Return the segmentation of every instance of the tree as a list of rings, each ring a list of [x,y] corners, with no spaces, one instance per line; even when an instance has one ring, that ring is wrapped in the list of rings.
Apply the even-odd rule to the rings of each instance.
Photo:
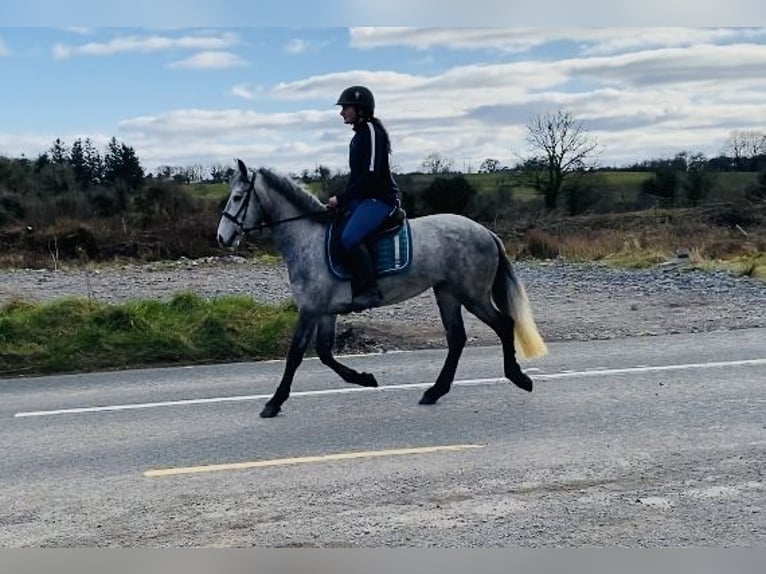
[[[211,183],[224,183],[229,180],[234,173],[234,169],[231,167],[218,164],[211,167],[210,172]]]
[[[37,173],[41,172],[41,171],[52,163],[48,152],[43,152],[37,157],[34,163],[34,171]]]
[[[732,132],[724,145],[724,153],[728,156],[734,159],[736,169],[745,169],[745,164],[747,160],[766,153],[766,134],[757,131],[749,130],[738,130]]]
[[[691,206],[697,206],[710,192],[713,187],[714,181],[713,174],[707,170],[707,160],[703,154],[695,154],[687,157],[686,178],[683,184],[687,200]]]
[[[331,171],[329,167],[319,164],[315,169],[315,175],[317,179],[321,184],[321,197],[325,198],[330,196],[327,192],[330,180],[331,180]]]
[[[121,170],[121,153],[120,144],[113,136],[108,143],[107,146],[104,157],[104,177],[106,182],[112,184],[118,180]]]
[[[493,173],[499,170],[499,160],[491,158],[486,158],[481,164],[479,168],[479,173]]]
[[[652,196],[661,207],[669,208],[675,205],[677,196],[678,180],[677,170],[672,167],[672,162],[666,162],[662,165],[657,167],[655,174],[653,177],[644,181],[641,187],[641,193],[645,196]]]
[[[432,152],[427,155],[421,164],[421,166],[424,172],[430,174],[445,174],[450,172],[454,164],[453,161],[444,157],[437,152]]]
[[[69,162],[74,173],[75,181],[83,188],[88,188],[91,182],[86,160],[83,141],[78,138],[73,144],[69,156]]]
[[[567,111],[560,110],[552,113],[539,114],[532,119],[527,126],[528,131],[526,141],[535,156],[525,162],[526,169],[534,169],[534,184],[544,197],[546,209],[555,209],[565,180],[572,172],[583,171],[596,166],[596,159],[598,144],[588,133],[583,124]]]
[[[132,147],[117,141],[115,137],[112,137],[108,144],[104,160],[104,179],[111,184],[116,184],[121,183],[131,190],[136,190],[142,185],[144,177],[144,171],[140,164],[139,160]]]
[[[51,162],[57,165],[62,165],[66,164],[68,157],[68,151],[65,143],[58,137],[53,143],[52,147],[49,150],[49,157]]]
[[[766,201],[766,170],[759,172],[756,183],[747,187],[745,191],[745,196],[749,201],[756,202],[761,202]]]
[[[90,138],[85,138],[83,145],[84,156],[90,182],[93,185],[97,185],[102,182],[104,175],[104,163],[101,155]]]
[[[423,201],[429,213],[447,213],[464,214],[469,203],[477,193],[463,174],[452,178],[436,177],[431,183],[423,192]]]

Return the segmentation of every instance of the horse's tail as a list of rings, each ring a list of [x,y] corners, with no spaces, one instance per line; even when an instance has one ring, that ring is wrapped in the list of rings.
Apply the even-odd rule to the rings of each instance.
[[[506,253],[503,243],[497,235],[492,234],[498,249],[499,264],[492,288],[492,295],[495,304],[501,312],[511,316],[514,321],[514,340],[517,352],[519,352],[522,358],[534,358],[544,356],[547,352],[547,348],[536,326],[525,289],[521,281],[515,274],[511,262]]]

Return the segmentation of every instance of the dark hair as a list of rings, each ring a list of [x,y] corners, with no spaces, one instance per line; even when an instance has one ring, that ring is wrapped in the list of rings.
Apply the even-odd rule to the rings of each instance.
[[[373,123],[376,129],[380,130],[384,135],[386,143],[388,153],[391,153],[392,147],[390,137],[387,130],[379,118],[372,115],[366,119]]]

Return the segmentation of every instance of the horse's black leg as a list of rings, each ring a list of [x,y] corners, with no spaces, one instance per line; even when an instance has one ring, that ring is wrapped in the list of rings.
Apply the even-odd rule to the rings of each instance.
[[[493,329],[501,340],[504,358],[504,373],[506,377],[520,388],[529,392],[533,391],[533,383],[530,377],[523,372],[516,358],[514,342],[514,321],[511,317],[500,312],[490,303],[485,304],[467,301],[463,303],[469,311]]]
[[[281,406],[289,396],[294,375],[303,358],[306,349],[316,327],[316,319],[303,314],[299,314],[298,323],[293,334],[291,344],[288,352],[285,369],[279,385],[273,396],[264,406],[260,414],[262,418],[270,418],[275,416],[279,413]]]
[[[436,403],[439,398],[448,393],[455,376],[459,360],[467,339],[461,312],[461,304],[455,296],[444,288],[434,287],[434,290],[439,308],[442,321],[445,328],[448,346],[448,354],[441,371],[434,385],[427,389],[418,404],[430,405]]]
[[[317,354],[322,363],[332,369],[346,382],[367,387],[377,387],[378,383],[373,375],[365,372],[359,372],[347,366],[342,364],[335,359],[332,353],[335,337],[336,315],[330,315],[320,319],[317,326],[316,345]]]

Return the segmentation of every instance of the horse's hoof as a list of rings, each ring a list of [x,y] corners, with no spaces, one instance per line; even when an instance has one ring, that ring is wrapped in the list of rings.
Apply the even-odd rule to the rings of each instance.
[[[260,414],[260,418],[272,418],[276,416],[280,411],[282,409],[278,406],[271,405],[267,403],[262,410]]]
[[[419,402],[420,405],[432,405],[436,403],[440,397],[432,394],[429,394],[427,390],[423,395]]]
[[[533,388],[533,382],[531,378],[522,372],[518,372],[512,377],[510,379],[516,386],[528,392],[532,392]]]
[[[367,373],[361,373],[358,384],[364,387],[378,387],[378,383],[374,375]]]

